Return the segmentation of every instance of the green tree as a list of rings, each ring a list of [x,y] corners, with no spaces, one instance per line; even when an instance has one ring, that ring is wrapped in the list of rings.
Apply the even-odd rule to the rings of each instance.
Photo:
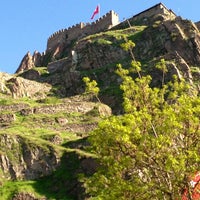
[[[165,61],[164,59],[161,59],[159,63],[156,64],[156,68],[161,70],[163,74],[162,77],[162,87],[164,84],[165,74],[168,72]]]
[[[192,199],[191,195],[193,189],[188,178],[193,174],[199,170],[200,162],[200,98],[196,95],[191,95],[191,90],[188,84],[182,80],[175,79],[161,88],[150,88],[151,76],[140,77],[134,80],[130,74],[135,71],[139,73],[140,69],[140,64],[134,60],[131,65],[130,69],[123,69],[121,65],[118,65],[117,73],[122,79],[121,89],[123,90],[124,104],[124,114],[119,116],[112,116],[99,123],[98,128],[92,132],[89,138],[91,145],[91,152],[97,156],[99,167],[96,173],[92,176],[86,179],[84,183],[86,188],[86,192],[90,194],[91,199],[106,200],[112,200],[116,199],[125,200],[143,200],[149,199],[156,200],[164,199],[168,200],[181,199],[182,190],[187,187],[188,193],[188,199]],[[161,67],[164,71],[165,66]]]
[[[89,77],[83,77],[83,82],[84,82],[86,86],[85,89],[85,93],[86,95],[90,95],[95,96],[96,99],[100,102],[100,101],[99,97],[98,99],[99,89],[97,85],[97,82],[94,80],[91,81]]]

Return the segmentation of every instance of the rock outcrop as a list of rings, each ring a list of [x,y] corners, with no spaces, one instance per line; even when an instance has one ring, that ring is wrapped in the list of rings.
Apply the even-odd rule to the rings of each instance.
[[[51,85],[37,82],[35,81],[28,80],[20,77],[13,77],[7,81],[7,86],[9,89],[14,99],[15,98],[26,97],[36,98],[42,99],[40,98],[45,98],[45,97],[52,87],[51,86]]]
[[[21,62],[18,69],[17,68],[16,73],[24,72],[25,71],[30,69],[34,67],[34,64],[32,55],[31,55],[29,51],[24,57]]]
[[[33,55],[33,57],[30,52],[27,52],[27,53],[23,58],[17,70],[16,69],[16,73],[21,73],[30,69],[31,69],[36,66],[41,66],[43,57],[42,54],[37,51],[35,51]]]
[[[12,75],[5,73],[0,72],[0,92],[3,93],[10,93],[10,92],[6,85],[7,81],[13,77]]]
[[[24,136],[17,135],[1,134],[0,137],[1,150],[0,159],[0,167],[4,175],[4,179],[20,180],[21,179],[31,180],[50,174],[54,170],[55,170],[59,163],[59,158],[55,150],[50,146],[43,144],[43,146],[36,145],[36,143],[34,143],[27,138],[22,137]]]

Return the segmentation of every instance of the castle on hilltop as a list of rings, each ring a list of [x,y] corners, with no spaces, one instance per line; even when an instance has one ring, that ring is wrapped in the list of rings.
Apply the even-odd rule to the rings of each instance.
[[[92,23],[80,23],[71,27],[64,29],[62,29],[54,33],[48,38],[47,43],[47,47],[45,52],[41,54],[39,52],[35,52],[33,56],[30,56],[30,53],[26,54],[16,72],[17,73],[22,72],[35,66],[48,66],[50,63],[52,67],[53,66],[52,62],[56,62],[56,66],[60,65],[59,64],[58,60],[63,60],[63,58],[67,58],[71,53],[74,42],[86,36],[94,34],[112,29],[116,29],[127,28],[131,26],[137,25],[148,25],[157,20],[172,20],[177,17],[175,13],[170,9],[161,3],[159,3],[150,8],[139,13],[130,18],[120,22],[118,14],[113,11],[108,12],[108,13]]]
[[[119,16],[114,11],[110,11],[110,12],[100,18],[94,22],[90,24],[90,23],[85,24],[83,23],[82,22],[69,28],[60,30],[51,35],[48,39],[47,44],[47,52],[52,50],[59,45],[62,44],[66,43],[66,41],[71,41],[73,40],[82,38],[88,35],[94,34],[100,32],[107,30],[119,24]]]
[[[47,52],[52,51],[56,47],[59,45],[73,40],[82,38],[88,35],[94,34],[100,32],[105,31],[117,26],[117,25],[125,23],[127,24],[127,23],[126,19],[125,21],[120,23],[119,20],[119,16],[114,11],[110,11],[110,12],[100,18],[94,22],[90,24],[91,23],[83,24],[85,23],[80,23],[71,27],[64,29],[58,31],[54,33],[48,38],[47,45]],[[147,23],[149,18],[156,15],[160,15],[169,17],[174,18],[176,17],[176,15],[173,11],[168,9],[161,3],[160,3],[128,19],[130,23],[132,23],[136,21],[143,21],[143,23]]]

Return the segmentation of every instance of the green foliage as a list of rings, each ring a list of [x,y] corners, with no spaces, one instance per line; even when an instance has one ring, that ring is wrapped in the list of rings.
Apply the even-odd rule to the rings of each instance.
[[[104,95],[108,95],[115,96],[119,98],[122,96],[122,92],[119,87],[119,85],[115,84],[111,84],[113,85],[109,85],[109,87],[105,88],[105,89],[100,91],[101,94]]]
[[[111,45],[113,43],[111,41],[101,38],[99,38],[96,42],[99,44]]]
[[[156,64],[156,68],[161,70],[163,72],[162,81],[162,87],[164,84],[165,73],[167,73],[168,72],[165,61],[164,59],[161,59],[159,63]]]
[[[88,36],[82,39],[83,40],[90,40],[94,43],[101,44],[109,45],[118,46],[123,42],[125,37],[129,39],[131,42],[131,40],[133,41],[137,40],[141,37],[143,30],[148,26],[133,26],[135,27],[131,27],[115,30],[111,30],[104,32],[103,32]]]
[[[192,73],[200,73],[200,71],[199,67],[191,66],[190,68]]]
[[[9,103],[10,102],[6,99],[0,99],[0,105],[8,105]]]
[[[121,44],[121,46],[125,51],[129,51],[127,50],[131,49],[135,47],[135,43],[130,40],[126,41],[126,42]]]
[[[46,97],[45,99],[40,100],[40,103],[49,104],[57,104],[62,102],[60,99],[55,96],[48,96],[50,97]]]
[[[141,69],[141,65],[140,62],[138,62],[136,61],[134,56],[132,48],[133,49],[135,47],[135,43],[133,42],[131,41],[133,40],[129,40],[125,37],[124,36],[125,43],[122,43],[121,46],[123,50],[124,48],[124,50],[129,52],[131,56],[132,59],[130,72],[137,72],[137,73],[139,77],[140,78],[141,78],[141,74],[140,73]],[[118,64],[118,69],[121,71],[123,71],[121,66],[119,65]],[[120,75],[118,71],[116,72]]]
[[[6,181],[8,182],[4,182],[3,187],[0,187],[0,197],[1,195],[0,199],[4,200],[8,200],[12,199],[13,195],[20,192],[25,192],[25,190],[28,194],[28,192],[35,195],[33,187],[34,181],[14,181],[16,182],[12,181]],[[41,197],[39,196],[37,195],[37,197]]]
[[[47,67],[34,67],[33,70],[38,71],[41,76],[48,76],[49,74],[48,69],[47,71]]]
[[[89,77],[84,77],[83,79],[83,83],[84,82],[86,86],[85,90],[85,94],[87,94],[95,96],[98,101],[100,102],[99,97],[98,99],[99,89],[97,86],[97,82],[94,80],[91,81]]]
[[[161,21],[159,20],[157,21],[155,21],[153,25],[153,28],[157,28],[161,23]]]
[[[121,89],[123,90],[124,104],[124,114],[120,116],[113,116],[101,122],[96,130],[92,132],[89,140],[91,144],[91,152],[97,155],[99,163],[99,170],[92,176],[85,179],[85,183],[86,191],[91,195],[91,199],[111,199],[131,200],[135,199],[139,200],[148,199],[156,200],[165,199],[180,199],[182,190],[187,187],[192,191],[188,178],[194,172],[199,171],[200,161],[199,153],[200,149],[200,128],[199,124],[200,108],[200,98],[191,94],[189,85],[183,81],[180,81],[176,78],[168,84],[160,88],[150,88],[151,76],[137,78],[134,80],[131,75],[135,68],[140,69],[140,63],[134,62],[134,66],[129,69],[123,69],[121,65],[118,65],[117,73],[122,79]],[[165,74],[166,70],[165,61],[163,60],[157,65]]]

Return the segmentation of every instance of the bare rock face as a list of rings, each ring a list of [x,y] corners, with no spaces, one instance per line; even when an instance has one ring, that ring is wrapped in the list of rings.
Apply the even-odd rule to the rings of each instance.
[[[37,51],[35,51],[33,55],[33,57],[29,51],[23,58],[17,70],[16,69],[16,73],[21,73],[27,70],[31,69],[36,66],[40,66],[42,62],[42,57],[41,53],[40,53]]]
[[[35,51],[32,57],[33,62],[36,67],[39,66],[41,66],[42,60],[42,54],[40,52],[36,51]]]
[[[0,136],[0,145],[1,149],[0,160],[0,167],[3,173],[3,177],[6,179],[18,180],[23,179],[30,180],[45,176],[51,174],[56,168],[59,164],[59,159],[54,149],[49,146],[41,145],[37,145],[29,140],[20,136],[14,135],[4,134]]]
[[[175,52],[167,54],[164,56],[165,60],[166,60],[170,61],[166,63],[168,69],[168,73],[169,79],[166,81],[170,81],[170,78],[174,75],[175,75],[180,79],[184,79],[188,81],[188,82],[192,84],[193,82],[193,78],[190,66],[188,64],[184,59],[184,58],[180,56],[178,52],[175,51]]]
[[[10,92],[6,85],[6,82],[13,77],[13,76],[6,73],[1,73],[0,71],[0,92],[4,93],[9,94]]]
[[[37,82],[29,80],[19,77],[12,77],[7,83],[7,85],[11,92],[13,97],[15,98],[24,97],[39,98],[44,98],[49,91],[50,91],[51,87],[49,84],[44,84]]]
[[[170,40],[166,41],[165,47],[168,53],[169,52],[178,52],[179,55],[190,65],[200,65],[200,33],[195,24],[192,22],[188,20],[183,20],[182,18],[178,17],[174,22],[168,21],[163,24],[163,25],[166,29],[166,31],[170,33]]]
[[[177,53],[176,57],[178,65],[178,68],[181,73],[182,73],[183,77],[184,78],[190,82],[191,84],[193,83],[192,80],[193,79],[190,68],[186,61],[178,54]]]
[[[89,40],[82,40],[77,44],[75,48],[75,52],[77,53],[77,64],[76,69],[95,69],[100,68],[107,65],[111,64],[125,58],[127,55],[128,57],[128,53],[122,50],[122,48],[116,46],[100,44],[95,44],[93,43]]]
[[[34,67],[34,64],[32,55],[31,55],[29,51],[24,57],[21,62],[16,72],[16,73],[20,73],[24,71],[28,70]]]
[[[39,73],[40,72],[35,69],[35,68],[33,69],[28,70],[24,72],[22,73],[24,74],[20,74],[20,76],[26,79],[31,80],[38,80],[40,78],[41,74]]]

